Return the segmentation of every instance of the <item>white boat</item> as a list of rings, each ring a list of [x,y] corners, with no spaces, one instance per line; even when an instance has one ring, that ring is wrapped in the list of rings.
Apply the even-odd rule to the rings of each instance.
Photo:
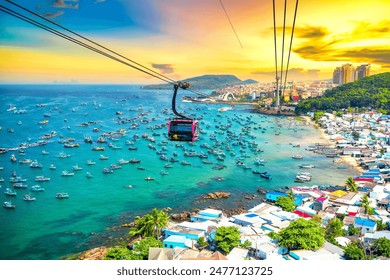
[[[93,175],[89,172],[87,172],[86,175],[87,178],[93,178]]]
[[[233,110],[233,107],[221,107],[223,108],[219,108],[218,111],[219,112],[223,112]]]
[[[74,171],[79,171],[83,169],[79,166],[77,165],[79,164],[77,164],[73,166],[72,169]]]
[[[129,162],[129,160],[119,159],[118,162],[118,164],[123,165],[124,164],[128,164]]]
[[[315,168],[315,166],[310,164],[302,164],[298,167],[305,169],[308,169]]]
[[[56,198],[61,199],[65,198],[69,198],[69,197],[68,193],[62,192],[60,193],[56,193]]]
[[[293,155],[292,158],[295,159],[303,159],[303,156],[301,155]]]
[[[13,209],[16,207],[14,203],[13,205],[10,201],[5,201],[4,203],[3,201],[3,206],[4,208]]]
[[[168,171],[162,170],[160,172],[161,175],[167,175],[170,173],[166,172]]]
[[[53,165],[55,164],[51,164],[49,168],[51,170],[56,170],[56,166]]]
[[[100,155],[99,158],[101,160],[108,160],[108,157],[103,155]]]
[[[97,163],[91,160],[87,160],[86,164],[89,165],[94,165]]]
[[[66,176],[64,177],[69,176],[74,176],[74,173],[71,173],[66,170],[65,170],[61,172],[61,176]]]

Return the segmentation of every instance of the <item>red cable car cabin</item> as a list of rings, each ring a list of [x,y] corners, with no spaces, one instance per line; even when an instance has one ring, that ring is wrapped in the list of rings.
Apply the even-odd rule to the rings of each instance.
[[[192,142],[197,140],[199,136],[199,126],[198,121],[190,119],[175,119],[171,121],[170,121],[168,125],[168,136],[169,140],[174,141],[185,141]]]

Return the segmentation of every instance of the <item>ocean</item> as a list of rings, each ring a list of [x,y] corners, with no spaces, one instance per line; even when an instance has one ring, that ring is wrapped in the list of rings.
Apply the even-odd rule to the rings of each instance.
[[[201,209],[213,206],[222,209],[240,207],[249,208],[261,202],[262,197],[257,191],[260,187],[266,191],[302,184],[294,182],[296,173],[309,170],[299,168],[300,164],[311,164],[316,166],[308,171],[312,173],[312,181],[305,185],[330,185],[343,184],[347,178],[358,174],[353,168],[339,169],[332,159],[305,149],[309,146],[324,141],[318,129],[290,117],[270,116],[252,113],[249,105],[237,105],[231,110],[221,112],[217,110],[227,105],[215,104],[184,103],[179,100],[188,93],[179,92],[178,110],[199,119],[201,139],[193,143],[169,142],[166,136],[168,119],[174,115],[170,112],[172,91],[155,91],[140,89],[139,85],[0,85],[0,148],[12,149],[6,153],[0,155],[1,198],[16,205],[15,209],[0,208],[0,260],[48,260],[57,259],[98,246],[116,242],[117,238],[126,235],[129,229],[120,225],[132,221],[134,217],[147,213],[153,208],[172,207],[172,213],[188,210]],[[228,199],[212,200],[202,198],[208,193],[217,191],[231,192]],[[9,179],[15,174],[27,179],[25,189],[14,188]],[[36,160],[43,167],[33,168],[18,161],[27,159]],[[271,180],[262,178],[251,170],[267,172],[273,176]],[[139,159],[141,163],[118,164],[119,159]],[[201,154],[207,155],[212,164],[204,164],[201,158],[189,155]],[[103,168],[109,168],[111,164],[122,167],[108,174],[102,172]],[[43,192],[34,192],[29,189],[36,183],[45,188]],[[49,182],[34,182],[35,176],[51,177]],[[14,197],[3,194],[6,188],[14,189],[18,194]],[[56,199],[57,192],[69,193],[68,199]],[[37,198],[35,201],[23,201],[25,193]],[[63,170],[74,172],[74,176],[60,176]],[[176,158],[178,162],[170,162],[159,158],[165,155],[168,159]],[[85,143],[84,137],[92,137],[93,143]],[[104,147],[104,151],[93,151],[92,147]],[[70,148],[64,146],[65,140],[76,147]],[[80,166],[83,170],[71,171],[74,165]],[[255,165],[256,159],[264,161],[264,165]],[[71,156],[59,159],[60,152]],[[95,161],[96,165],[86,165],[87,160]],[[212,169],[216,164],[223,165],[222,169]],[[96,143],[101,136],[107,143]],[[297,154],[302,155],[303,159],[291,158]],[[180,165],[183,159],[192,165]],[[161,170],[166,170],[169,175],[160,175]],[[236,164],[242,161],[249,169]],[[108,156],[108,160],[101,160],[100,155]],[[16,158],[15,163],[10,160],[12,153]],[[165,168],[165,164],[171,164],[173,168]],[[87,171],[94,177],[86,178]],[[144,179],[149,176],[155,179],[150,181]],[[49,168],[51,164],[56,166],[55,170]]]

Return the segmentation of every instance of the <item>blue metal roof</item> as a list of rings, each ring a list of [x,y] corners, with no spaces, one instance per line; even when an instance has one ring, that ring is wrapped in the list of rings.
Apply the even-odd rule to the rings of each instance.
[[[355,225],[358,225],[368,227],[374,227],[376,224],[376,222],[368,219],[360,218],[356,218],[354,222]]]

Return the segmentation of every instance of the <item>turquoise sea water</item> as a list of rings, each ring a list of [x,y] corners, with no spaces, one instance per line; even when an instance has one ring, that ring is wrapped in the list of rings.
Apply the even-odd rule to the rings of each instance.
[[[129,228],[121,228],[120,224],[129,222],[136,216],[148,212],[153,208],[171,207],[173,212],[216,206],[222,208],[232,208],[238,205],[248,208],[260,202],[261,197],[251,200],[242,199],[245,195],[256,194],[260,186],[266,191],[294,185],[295,173],[306,170],[298,169],[301,163],[314,164],[316,168],[308,170],[313,174],[312,185],[342,184],[348,176],[357,174],[352,168],[338,169],[332,160],[304,149],[309,145],[324,141],[314,127],[300,123],[291,118],[259,115],[251,113],[248,106],[237,106],[231,111],[217,112],[223,105],[212,104],[179,103],[179,109],[200,119],[202,138],[193,145],[167,141],[165,124],[172,115],[170,111],[171,91],[158,91],[140,90],[138,86],[68,85],[14,85],[6,86],[2,85],[0,91],[0,147],[13,148],[23,143],[30,144],[40,140],[42,136],[55,131],[57,135],[49,139],[46,145],[22,149],[26,154],[20,155],[18,149],[0,155],[0,177],[4,178],[0,188],[2,201],[11,201],[16,205],[15,209],[0,208],[0,259],[58,259],[66,255],[109,243],[116,237],[126,234]],[[7,187],[13,188],[9,180],[14,170],[17,175],[27,179],[28,189],[15,189],[17,197],[7,196],[3,193]],[[84,143],[84,136],[90,136],[95,141],[105,132],[117,131],[121,129],[126,130],[125,136],[115,139],[106,138],[107,144]],[[139,164],[125,164],[111,174],[103,174],[102,170],[121,159],[128,160],[132,158],[141,159]],[[226,200],[211,201],[203,199],[203,195],[215,191],[227,191],[233,194]],[[267,180],[235,164],[239,158],[249,167],[270,173],[273,180]],[[37,183],[45,188],[45,192],[31,192],[29,188],[35,184],[34,179],[38,174],[52,178],[49,182]],[[168,158],[175,157],[180,161],[171,163],[174,168],[165,168],[169,175],[161,175],[160,172],[168,162],[161,160],[158,152],[165,152]],[[185,152],[205,153],[213,164],[203,164],[201,158],[184,156]],[[73,172],[71,167],[77,164],[83,169],[71,177],[61,177],[61,171],[66,170]],[[208,144],[212,150],[219,150],[226,155],[221,162],[202,145]],[[19,164],[22,159],[37,160],[43,168],[30,168],[29,164]],[[61,141],[72,137],[79,147],[66,149]],[[16,114],[7,110],[10,106],[27,110],[26,114]],[[69,199],[55,199],[56,192],[69,192]],[[27,202],[22,199],[27,192],[36,197],[36,201]],[[254,166],[255,158],[267,160],[264,166]],[[261,153],[249,149],[251,143],[257,143]],[[211,169],[216,163],[227,166],[221,170]],[[133,141],[138,150],[129,150],[128,141]],[[56,157],[61,152],[72,155],[64,159]],[[106,147],[104,151],[91,151],[94,146]],[[142,137],[144,133],[154,138],[154,143]],[[292,159],[293,154],[303,155],[303,160]],[[99,160],[101,154],[108,156],[108,160]],[[86,165],[87,160],[95,161],[96,165]],[[183,160],[190,162],[190,166],[179,164]],[[90,172],[94,178],[86,179],[86,172]],[[147,176],[154,177],[154,181],[144,181]],[[116,149],[108,147],[109,143],[122,148]],[[9,161],[12,154],[17,158],[16,162]],[[51,164],[57,166],[56,170],[48,169]],[[79,126],[86,122],[94,123],[87,126]],[[48,124],[38,124],[43,120],[48,120]],[[146,170],[137,170],[140,165]],[[168,115],[162,112],[168,108]],[[44,155],[43,150],[49,153]]]

